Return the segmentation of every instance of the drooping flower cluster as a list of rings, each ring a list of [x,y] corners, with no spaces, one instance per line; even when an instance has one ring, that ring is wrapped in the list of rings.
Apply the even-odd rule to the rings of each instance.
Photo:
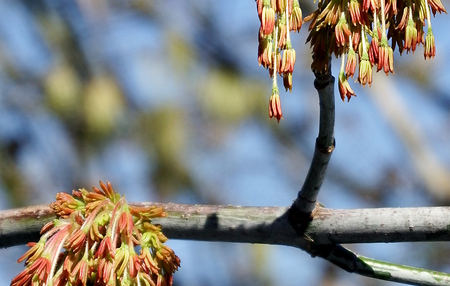
[[[155,206],[145,207],[137,207],[128,205],[125,199],[114,191],[110,183],[106,185],[100,182],[101,190],[95,187],[93,192],[89,192],[84,189],[74,190],[71,195],[64,193],[57,193],[55,202],[50,205],[59,218],[45,225],[41,231],[42,235],[38,243],[28,242],[29,249],[17,262],[25,261],[25,269],[11,281],[11,286],[47,285],[172,285],[172,275],[180,265],[180,260],[169,247],[163,244],[167,239],[161,231],[161,226],[151,224],[151,218],[166,216],[163,209]]]
[[[282,113],[279,93],[277,83],[277,73],[283,77],[283,84],[286,90],[292,91],[292,75],[296,59],[296,54],[292,46],[290,39],[290,31],[300,31],[302,24],[302,12],[298,0],[256,0],[258,14],[261,24],[259,32],[258,63],[268,70],[273,80],[272,94],[269,101],[269,118],[275,117],[279,123],[282,118]]]
[[[394,73],[393,52],[397,46],[400,54],[416,50],[417,45],[424,44],[424,59],[429,59],[435,57],[435,43],[431,24],[430,9],[433,15],[446,11],[440,0],[318,0],[318,9],[303,20],[312,22],[309,27],[310,33],[307,40],[311,43],[313,54],[312,71],[317,72],[325,72],[329,69],[328,59],[332,54],[343,59],[339,76],[339,89],[341,98],[350,100],[354,93],[348,82],[348,78],[354,76],[358,62],[359,66],[358,80],[363,86],[372,83],[372,69],[375,65],[378,71],[382,70],[387,74]],[[423,29],[427,24],[427,31],[426,36]],[[347,54],[347,62],[344,61]]]

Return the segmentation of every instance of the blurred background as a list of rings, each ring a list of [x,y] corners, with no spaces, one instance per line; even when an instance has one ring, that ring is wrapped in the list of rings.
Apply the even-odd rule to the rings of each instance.
[[[311,51],[305,43],[308,23],[299,34],[291,35],[297,57],[292,94],[280,92],[284,117],[280,123],[268,119],[267,106],[272,87],[269,75],[257,62],[257,37],[259,24],[255,1],[169,1],[1,0],[0,5],[0,210],[52,202],[56,193],[99,184],[99,180],[108,181],[131,202],[143,201],[256,206],[290,206],[300,188],[308,170],[318,130],[318,97],[313,85],[314,76],[310,71]],[[362,89],[356,82],[351,85],[358,96],[348,103],[336,102],[336,147],[318,200],[329,208],[407,207],[450,205],[450,69],[450,39],[445,30],[450,20],[447,15],[437,15],[433,23],[437,54],[433,61],[424,61],[422,45],[413,54],[395,55],[395,77],[375,73],[373,87]],[[181,259],[181,267],[174,277],[174,285],[397,285],[349,274],[319,258],[313,259],[299,249],[279,246],[199,242],[170,240],[169,244]],[[448,243],[398,243],[348,246],[360,254],[399,263],[450,272],[450,247]],[[20,246],[0,250],[0,285],[6,285],[24,266],[14,262],[28,247]],[[302,1],[303,16],[313,11],[313,1]],[[333,75],[337,75],[341,61],[333,60]]]

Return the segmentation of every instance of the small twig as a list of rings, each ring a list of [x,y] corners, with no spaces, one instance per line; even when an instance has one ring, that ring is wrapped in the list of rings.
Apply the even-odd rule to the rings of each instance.
[[[329,245],[319,248],[317,255],[331,262],[341,268],[349,272],[365,276],[382,280],[397,282],[414,285],[450,285],[450,275],[446,273],[419,268],[385,262],[355,254],[355,253],[339,245]]]

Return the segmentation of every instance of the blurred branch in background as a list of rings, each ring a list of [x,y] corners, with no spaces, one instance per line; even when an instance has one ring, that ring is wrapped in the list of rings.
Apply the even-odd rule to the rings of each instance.
[[[433,152],[429,145],[428,141],[420,130],[419,123],[408,110],[407,105],[400,96],[398,89],[391,81],[382,76],[376,79],[379,80],[379,84],[373,86],[369,93],[379,109],[386,119],[387,123],[392,125],[401,140],[411,159],[417,173],[420,177],[425,186],[425,189],[429,191],[436,201],[443,205],[446,202],[450,202],[450,169],[445,167],[439,159],[439,155],[440,149]],[[389,92],[388,96],[380,96],[387,91]]]

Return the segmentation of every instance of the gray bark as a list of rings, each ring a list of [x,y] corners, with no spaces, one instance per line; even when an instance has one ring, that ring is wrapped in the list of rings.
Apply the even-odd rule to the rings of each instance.
[[[162,224],[164,233],[170,238],[209,241],[217,241],[272,244],[284,245],[304,248],[309,243],[320,244],[338,244],[388,242],[439,241],[450,241],[450,207],[394,208],[355,209],[343,210],[318,208],[313,219],[303,233],[298,233],[290,224],[287,217],[288,207],[248,207],[205,205],[156,204],[163,206],[168,215],[164,218],[154,219],[154,223]],[[0,211],[0,247],[5,247],[22,244],[39,238],[39,231],[45,223],[55,218],[47,204],[19,209]],[[153,203],[139,203],[138,205],[148,205]]]

